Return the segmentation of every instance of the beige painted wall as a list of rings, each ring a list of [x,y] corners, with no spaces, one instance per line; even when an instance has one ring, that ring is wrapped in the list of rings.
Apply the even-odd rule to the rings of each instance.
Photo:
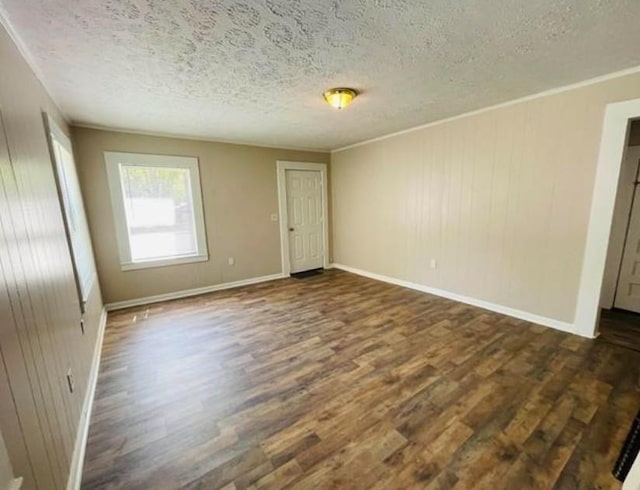
[[[279,273],[281,269],[279,227],[278,222],[271,221],[271,214],[278,213],[276,165],[277,160],[303,161],[328,163],[330,154],[265,148],[214,142],[141,135],[84,128],[73,128],[73,135],[82,187],[92,236],[101,286],[106,304],[115,302]],[[121,271],[117,248],[103,153],[108,150],[127,152],[195,156],[199,158],[201,184],[210,259],[204,262],[130,271]],[[235,257],[235,266],[228,266],[228,257]]]
[[[68,128],[57,109],[24,60],[4,29],[0,26],[0,112],[0,230],[0,301],[0,428],[16,475],[25,477],[24,490],[37,488],[51,490],[65,488],[97,336],[102,303],[97,282],[89,297],[84,336],[80,328],[81,313],[75,288],[71,258],[68,249],[41,112],[46,111],[55,118],[67,133]],[[72,369],[77,389],[72,394],[68,391],[66,378],[67,369]]]
[[[640,73],[483,112],[338,152],[332,154],[334,262],[409,281],[566,322],[573,323],[605,104],[640,97]],[[437,269],[428,268],[431,257],[437,259]]]

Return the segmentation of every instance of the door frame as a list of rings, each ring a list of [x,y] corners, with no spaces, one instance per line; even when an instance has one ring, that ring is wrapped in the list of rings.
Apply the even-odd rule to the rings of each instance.
[[[634,200],[635,188],[638,177],[640,157],[640,146],[627,146],[621,165],[621,174],[619,180],[609,241],[602,289],[600,299],[600,309],[606,309],[613,308],[617,291],[621,268]],[[632,162],[633,178],[623,183],[621,180],[623,169],[630,162]],[[626,201],[619,203],[621,191],[628,193]],[[630,172],[624,176],[630,178]],[[620,210],[617,208],[621,204]],[[614,225],[618,226],[614,230]]]
[[[288,217],[286,175],[286,170],[296,170],[319,171],[321,176],[323,207],[323,266],[326,270],[329,266],[329,239],[328,224],[329,220],[328,207],[327,174],[327,164],[322,163],[285,161],[277,160],[277,179],[279,212],[280,234],[281,254],[282,274],[286,277],[290,276],[291,271],[289,249]]]
[[[599,306],[616,196],[622,161],[627,144],[630,122],[640,117],[640,98],[606,105],[598,160],[588,225],[587,236],[574,320],[574,332],[585,337],[595,338],[598,334]]]

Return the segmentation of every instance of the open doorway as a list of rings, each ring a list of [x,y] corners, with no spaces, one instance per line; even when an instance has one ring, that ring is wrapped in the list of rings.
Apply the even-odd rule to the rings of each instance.
[[[629,347],[640,351],[640,120],[631,122],[627,143],[620,167],[620,175],[617,189],[606,260],[600,302],[601,313],[599,325],[600,335],[604,340]]]
[[[574,330],[577,334],[593,338],[599,335],[600,304],[607,254],[622,163],[629,140],[630,129],[634,121],[640,120],[640,98],[623,101],[606,105],[598,159],[585,248],[574,321]]]

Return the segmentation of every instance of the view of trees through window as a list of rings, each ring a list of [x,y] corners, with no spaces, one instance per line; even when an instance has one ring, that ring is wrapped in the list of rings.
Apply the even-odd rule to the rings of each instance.
[[[132,260],[139,261],[166,257],[185,256],[197,253],[196,236],[190,173],[189,169],[183,168],[160,167],[133,165],[120,165],[120,175]]]

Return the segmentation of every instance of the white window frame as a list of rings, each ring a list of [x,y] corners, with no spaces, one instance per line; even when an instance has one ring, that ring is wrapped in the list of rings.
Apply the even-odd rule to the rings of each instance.
[[[71,141],[51,117],[44,111],[42,114],[47,136],[47,140],[54,169],[56,183],[63,216],[68,246],[72,261],[73,271],[81,312],[84,314],[89,296],[96,279],[96,271],[90,234],[85,212],[80,186],[76,170],[75,161]],[[64,149],[71,159],[65,159],[61,157],[60,147]]]
[[[206,261],[209,260],[200,181],[198,161],[197,157],[115,152],[104,152],[104,153],[118,248],[121,266],[121,270],[125,271]],[[128,166],[182,168],[189,170],[196,237],[197,252],[194,254],[134,261],[132,258],[124,202],[124,197],[120,175],[120,164]]]

